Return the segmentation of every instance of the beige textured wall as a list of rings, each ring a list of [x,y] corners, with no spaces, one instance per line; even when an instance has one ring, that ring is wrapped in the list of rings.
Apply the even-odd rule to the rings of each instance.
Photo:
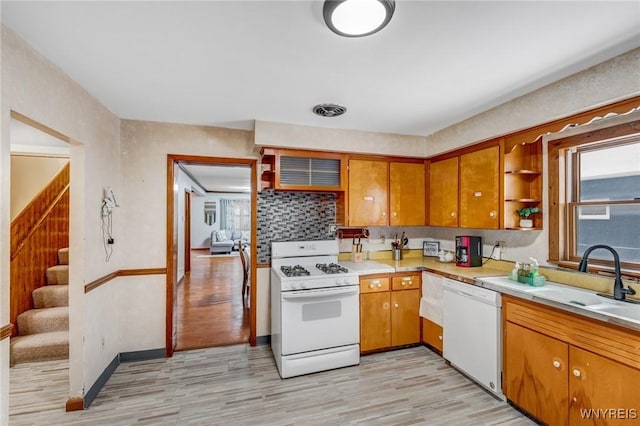
[[[84,388],[88,389],[106,366],[97,361],[101,357],[85,350],[93,339],[98,340],[115,325],[104,322],[89,324],[85,321],[85,312],[94,310],[95,306],[85,301],[84,284],[118,269],[119,254],[106,263],[102,245],[100,209],[103,186],[111,186],[118,194],[120,187],[120,120],[57,67],[29,46],[12,31],[2,25],[1,46],[2,97],[1,104],[0,200],[0,324],[6,324],[8,316],[6,301],[9,295],[8,267],[9,263],[8,244],[9,232],[10,178],[9,139],[10,111],[14,110],[71,138],[71,197],[70,262],[72,266],[70,277],[70,396],[82,396]],[[0,376],[8,372],[8,360],[2,352],[1,357]],[[8,391],[0,379],[0,401],[8,400]],[[99,350],[114,358],[116,347],[100,346]],[[1,409],[0,424],[6,423],[6,411]],[[108,290],[117,293],[121,287],[111,286]],[[119,218],[113,218],[117,230]]]
[[[424,157],[425,138],[421,136],[415,136],[337,129],[313,127],[255,120],[255,144],[259,146],[269,146],[340,152],[365,153],[396,156],[419,157]]]
[[[11,190],[10,209],[12,221],[27,205],[51,180],[58,172],[69,160],[64,158],[18,155],[11,155]]]
[[[603,63],[532,92],[428,136],[426,140],[426,155],[430,156],[494,137],[510,133],[610,103],[640,94],[640,47]]]

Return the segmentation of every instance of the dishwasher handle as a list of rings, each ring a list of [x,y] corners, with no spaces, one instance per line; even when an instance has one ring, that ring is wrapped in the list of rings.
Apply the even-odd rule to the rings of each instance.
[[[462,297],[468,298],[489,305],[499,307],[501,306],[501,300],[500,293],[484,288],[445,278],[443,281],[443,290],[456,294]]]

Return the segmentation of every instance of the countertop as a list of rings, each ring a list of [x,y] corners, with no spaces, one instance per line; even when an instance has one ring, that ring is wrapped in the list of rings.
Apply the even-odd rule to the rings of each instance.
[[[362,262],[340,261],[339,263],[351,270],[355,271],[360,275],[367,275],[383,273],[422,271],[431,272],[453,279],[471,284],[475,284],[475,277],[499,276],[504,275],[511,269],[511,265],[507,263],[490,260],[484,265],[480,267],[459,267],[452,263],[447,263],[439,262],[435,257],[410,257],[399,261],[395,261],[390,259],[366,260]]]
[[[523,299],[532,301],[556,308],[630,329],[640,331],[640,321],[618,317],[551,299],[535,293],[532,287],[507,280],[506,276],[512,267],[510,263],[491,260],[481,267],[459,267],[452,263],[443,263],[432,257],[410,257],[399,261],[388,259],[365,260],[361,262],[341,261],[339,263],[361,275],[369,275],[385,273],[393,273],[419,271],[431,272],[436,274],[472,285],[486,288]],[[558,287],[563,287],[563,284],[548,281],[546,288]],[[502,279],[493,279],[489,281],[481,280],[488,277],[506,277]],[[640,310],[640,305],[632,305],[628,306],[637,306]]]

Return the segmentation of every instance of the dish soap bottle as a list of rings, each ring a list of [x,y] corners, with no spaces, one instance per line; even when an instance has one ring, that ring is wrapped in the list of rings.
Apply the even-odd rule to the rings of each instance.
[[[519,271],[521,267],[520,262],[516,262],[514,267],[510,273],[509,278],[510,280],[514,281],[518,281],[518,277]]]

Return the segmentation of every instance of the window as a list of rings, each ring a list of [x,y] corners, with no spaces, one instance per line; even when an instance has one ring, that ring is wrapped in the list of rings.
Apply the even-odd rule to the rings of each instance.
[[[549,147],[549,159],[550,205],[555,207],[550,210],[550,260],[561,262],[578,262],[587,248],[596,244],[604,244],[612,247],[618,252],[623,268],[636,272],[640,271],[640,130],[639,121],[607,129],[603,129],[550,142]],[[590,255],[590,262],[610,267],[613,263],[610,252],[597,250]],[[557,233],[558,241],[551,242]]]

